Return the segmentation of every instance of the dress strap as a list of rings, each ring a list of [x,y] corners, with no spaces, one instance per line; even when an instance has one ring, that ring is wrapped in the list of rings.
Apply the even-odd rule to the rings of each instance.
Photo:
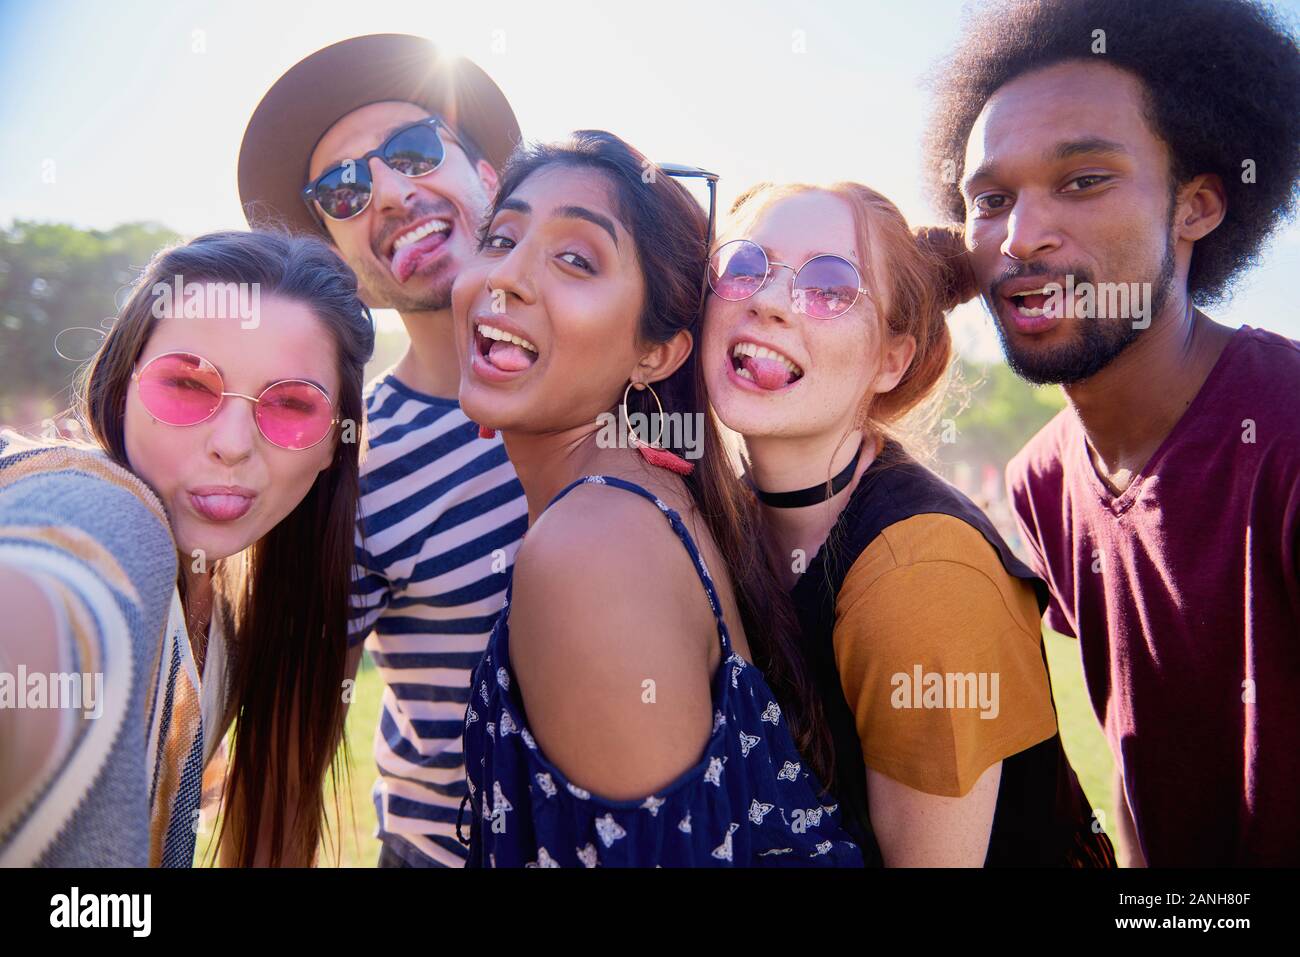
[[[557,493],[547,505],[548,509],[576,487],[586,484],[612,486],[634,493],[654,503],[667,519],[691,557],[698,577],[703,585],[714,615],[722,642],[724,657],[731,655],[731,642],[714,584],[705,562],[679,513],[670,507],[650,491],[639,485],[614,476],[600,475],[589,475],[576,480]]]

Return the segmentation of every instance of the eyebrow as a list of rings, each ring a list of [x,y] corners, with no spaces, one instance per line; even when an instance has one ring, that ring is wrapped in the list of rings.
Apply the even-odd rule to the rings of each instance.
[[[380,145],[397,132],[405,128],[425,121],[423,120],[409,120],[397,124],[386,131],[381,137],[379,143]]]
[[[333,398],[331,392],[321,383],[307,376],[291,375],[293,376],[284,376],[264,381],[251,395],[258,396],[271,386],[277,383],[288,381],[307,382],[319,388],[327,397]],[[225,374],[219,367],[218,371],[222,376],[223,384],[228,385]]]
[[[615,224],[610,218],[584,207],[573,205],[559,206],[553,211],[553,215],[560,218],[577,219],[591,223],[607,231],[617,250],[618,244]],[[510,198],[502,201],[497,212],[512,211],[531,216],[533,211],[531,205],[520,199]]]
[[[518,212],[524,215],[531,215],[532,211],[531,205],[521,199],[509,198],[501,202],[497,212],[512,211]]]
[[[1130,151],[1122,144],[1099,137],[1089,137],[1076,140],[1059,142],[1048,154],[1048,158],[1058,160],[1068,159],[1078,155],[1095,154],[1128,155]]]
[[[591,223],[603,229],[608,233],[617,250],[618,244],[615,227],[612,220],[601,214],[583,207],[570,205],[559,207],[553,213],[559,217],[583,220]]]
[[[316,380],[306,376],[288,376],[264,381],[260,387],[252,394],[259,395],[272,385],[283,381],[300,381],[309,383],[317,387],[327,396],[332,397],[330,390]],[[223,391],[233,391],[225,388],[228,384],[226,373],[213,362],[212,364],[222,378]],[[177,350],[178,353],[202,357],[198,353],[188,352],[181,350]],[[192,368],[199,369],[199,364],[187,363]],[[162,352],[152,358],[157,358],[168,353]]]
[[[1085,137],[1077,140],[1062,141],[1045,151],[1044,158],[1047,162],[1061,161],[1084,155],[1131,155],[1131,151],[1121,143],[1100,137]],[[973,182],[983,177],[990,176],[996,168],[996,162],[986,162],[963,179],[961,188],[967,192]]]
[[[802,260],[803,264],[821,256],[838,256],[845,259],[861,271],[865,269],[858,260],[856,250],[848,254],[826,250],[813,253]],[[779,262],[786,265],[793,265],[793,263],[786,263],[775,255],[773,248],[761,243],[757,243],[753,240],[749,240],[759,246],[764,252],[770,262]]]
[[[424,122],[432,116],[417,120],[408,120],[391,127],[381,135],[374,149],[379,149],[389,138],[402,129]],[[340,165],[349,160],[356,161],[358,156],[337,156],[328,162],[324,168],[326,171]]]
[[[328,397],[332,397],[330,391],[321,383],[309,377],[303,376],[290,376],[266,381],[258,390],[257,394],[264,392],[267,388],[276,383],[287,381],[298,381],[310,383],[318,388]]]

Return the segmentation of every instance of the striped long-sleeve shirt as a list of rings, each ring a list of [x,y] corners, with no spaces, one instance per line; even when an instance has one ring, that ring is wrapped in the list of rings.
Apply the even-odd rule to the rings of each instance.
[[[367,388],[369,448],[363,467],[357,553],[359,567],[350,632],[353,645],[365,639],[385,685],[373,750],[380,775],[373,791],[381,839],[411,864],[462,867],[467,853],[454,836],[456,817],[466,784],[461,735],[471,676],[504,600],[506,580],[527,523],[527,501],[499,438],[483,439],[455,401],[417,393],[388,373]]]
[[[16,800],[0,810],[0,865],[102,866],[191,865],[204,750],[199,694],[182,615],[176,622],[177,553],[165,512],[153,492],[135,475],[113,464],[100,451],[64,446],[41,446],[9,432],[0,433],[0,559],[34,579],[55,613],[62,694],[74,686],[71,675],[81,676],[81,705],[47,696],[41,707],[59,706],[58,742]],[[8,663],[0,665],[0,707],[29,704],[4,695],[18,691]],[[99,703],[85,701],[87,685],[103,689]],[[7,724],[0,712],[0,735]],[[53,684],[47,675],[35,682]]]

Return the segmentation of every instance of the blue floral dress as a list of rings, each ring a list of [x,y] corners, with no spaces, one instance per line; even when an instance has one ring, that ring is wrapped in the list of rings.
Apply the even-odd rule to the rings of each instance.
[[[608,800],[574,785],[540,750],[530,731],[508,656],[508,623],[511,589],[472,680],[464,737],[468,792],[460,808],[470,813],[469,866],[517,867],[604,866],[863,866],[861,851],[841,828],[839,808],[804,766],[781,710],[759,670],[734,652],[710,574],[678,513],[641,486],[617,478],[595,475],[570,483],[550,505],[582,483],[616,486],[654,501],[691,555],[715,616],[723,658],[712,681],[713,729],[701,760],[668,786],[639,800]]]

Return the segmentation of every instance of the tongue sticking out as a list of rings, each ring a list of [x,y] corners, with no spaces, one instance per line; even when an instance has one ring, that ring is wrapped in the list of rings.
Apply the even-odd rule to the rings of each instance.
[[[788,384],[791,378],[792,374],[784,363],[776,359],[745,356],[742,361],[743,367],[749,371],[756,383],[765,390],[777,390]]]
[[[529,367],[536,358],[535,354],[514,343],[499,341],[493,341],[487,355],[489,362],[495,367],[504,371],[521,371]]]
[[[447,240],[447,232],[434,232],[429,235],[396,251],[390,263],[390,270],[399,282],[405,282],[416,270],[425,256],[433,252]]]

